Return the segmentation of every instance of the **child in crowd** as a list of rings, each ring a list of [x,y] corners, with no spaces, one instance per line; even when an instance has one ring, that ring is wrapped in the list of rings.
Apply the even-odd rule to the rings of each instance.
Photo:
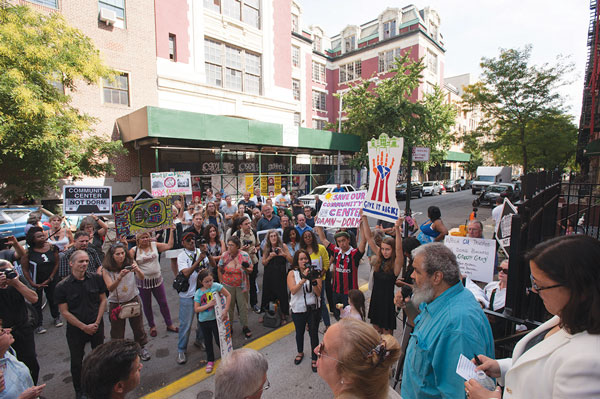
[[[358,320],[365,321],[365,317],[366,313],[365,308],[365,299],[364,294],[359,289],[353,289],[348,292],[348,299],[349,305],[344,308],[343,304],[339,303],[335,306],[341,310],[340,318],[350,317],[354,318]]]

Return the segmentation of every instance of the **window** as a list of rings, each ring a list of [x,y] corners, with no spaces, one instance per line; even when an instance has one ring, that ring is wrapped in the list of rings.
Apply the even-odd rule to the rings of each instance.
[[[292,61],[293,67],[300,67],[300,48],[292,45]]]
[[[312,121],[313,129],[325,130],[326,125],[326,121],[325,120],[317,119],[313,119]]]
[[[385,22],[383,26],[383,38],[386,39],[392,37],[396,35],[396,21],[394,20],[390,20],[392,21]]]
[[[430,23],[430,36],[435,40],[439,39],[438,38],[438,28],[436,24]]]
[[[258,29],[260,28],[260,21],[259,4],[260,0],[245,0],[243,6],[243,22],[244,22]]]
[[[110,10],[115,11],[116,15],[118,21],[124,22],[125,18],[125,0],[98,0],[99,9],[106,9]]]
[[[313,96],[312,101],[312,105],[313,109],[319,110],[322,111],[326,111],[326,93],[318,91],[313,90],[312,94]]]
[[[204,7],[213,11],[220,13],[221,5],[221,0],[204,0]]]
[[[299,20],[298,15],[292,14],[291,13],[292,31],[292,32],[299,33]]]
[[[351,51],[355,49],[356,36],[354,35],[345,38],[345,52],[347,52]]]
[[[176,35],[172,34],[169,34],[169,59],[174,62],[178,61],[177,60],[176,53]]]
[[[223,14],[232,18],[239,20],[241,19],[241,4],[240,0],[223,0],[222,6],[223,8]]]
[[[129,94],[128,73],[122,73],[116,77],[114,81],[111,81],[105,78],[103,80],[103,102],[111,104],[117,104],[129,106]]]
[[[258,95],[261,93],[261,72],[262,68],[260,55],[249,52],[243,49],[232,46],[211,39],[205,38],[205,63],[206,81],[208,85],[216,86]]]
[[[295,112],[294,115],[294,126],[296,126],[300,127],[301,125],[301,114],[299,112]]]
[[[437,54],[436,54],[430,50],[427,50],[426,63],[427,68],[429,69],[431,73],[436,74],[438,69],[437,66]]]
[[[391,50],[384,52],[380,53],[378,58],[379,64],[378,72],[380,73],[388,71],[392,69],[396,66],[395,63],[395,58],[400,57],[400,53],[401,49],[397,48],[398,49]]]
[[[292,79],[292,83],[293,95],[294,100],[300,100],[300,92],[301,88],[300,81],[296,79]]]
[[[48,7],[57,9],[58,7],[58,0],[28,0],[29,2],[37,4]]]
[[[317,82],[321,82],[324,83],[326,82],[326,78],[325,65],[317,62],[313,61],[312,65],[313,67],[312,79]]]
[[[260,29],[260,0],[203,0],[204,8],[227,16],[234,19],[239,20],[255,28]]]
[[[322,38],[319,36],[314,35],[313,46],[313,50],[320,52],[322,52]]]

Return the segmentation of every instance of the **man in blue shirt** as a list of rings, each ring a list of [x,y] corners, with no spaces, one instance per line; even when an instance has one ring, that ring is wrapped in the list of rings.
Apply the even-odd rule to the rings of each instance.
[[[299,237],[301,237],[304,232],[308,230],[312,231],[313,230],[306,222],[306,218],[304,214],[298,214],[297,217],[297,224],[295,227],[298,233]]]
[[[415,281],[412,301],[408,302],[399,291],[396,295],[396,304],[405,309],[410,318],[414,317],[415,326],[407,348],[403,371],[401,396],[405,399],[420,398],[465,398],[464,381],[456,372],[457,364],[461,353],[470,359],[476,353],[494,358],[493,338],[489,323],[480,306],[471,293],[464,288],[460,280],[460,272],[454,253],[442,243],[430,243],[415,249],[413,263],[414,271],[411,276]]]
[[[271,206],[267,205],[263,205],[262,209],[263,217],[258,221],[257,226],[257,231],[260,231],[281,228],[280,218],[276,215],[273,214],[273,210]]]
[[[337,183],[336,188],[333,189],[332,192],[344,192],[346,191],[342,188],[340,183]]]

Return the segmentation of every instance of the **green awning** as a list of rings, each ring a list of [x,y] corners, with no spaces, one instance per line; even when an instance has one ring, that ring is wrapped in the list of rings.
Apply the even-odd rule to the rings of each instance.
[[[471,157],[471,154],[460,152],[451,151],[447,151],[447,152],[444,158],[444,161],[449,162],[469,162]]]
[[[585,156],[599,156],[600,154],[600,139],[599,139],[589,142],[585,148],[584,153]]]

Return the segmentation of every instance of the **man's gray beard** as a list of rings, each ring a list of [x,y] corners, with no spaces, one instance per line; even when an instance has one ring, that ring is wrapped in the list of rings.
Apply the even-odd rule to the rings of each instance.
[[[414,286],[412,300],[413,304],[418,307],[422,303],[429,303],[433,300],[434,294],[434,289],[433,285],[428,282],[423,284],[423,286],[419,287],[416,285]]]

